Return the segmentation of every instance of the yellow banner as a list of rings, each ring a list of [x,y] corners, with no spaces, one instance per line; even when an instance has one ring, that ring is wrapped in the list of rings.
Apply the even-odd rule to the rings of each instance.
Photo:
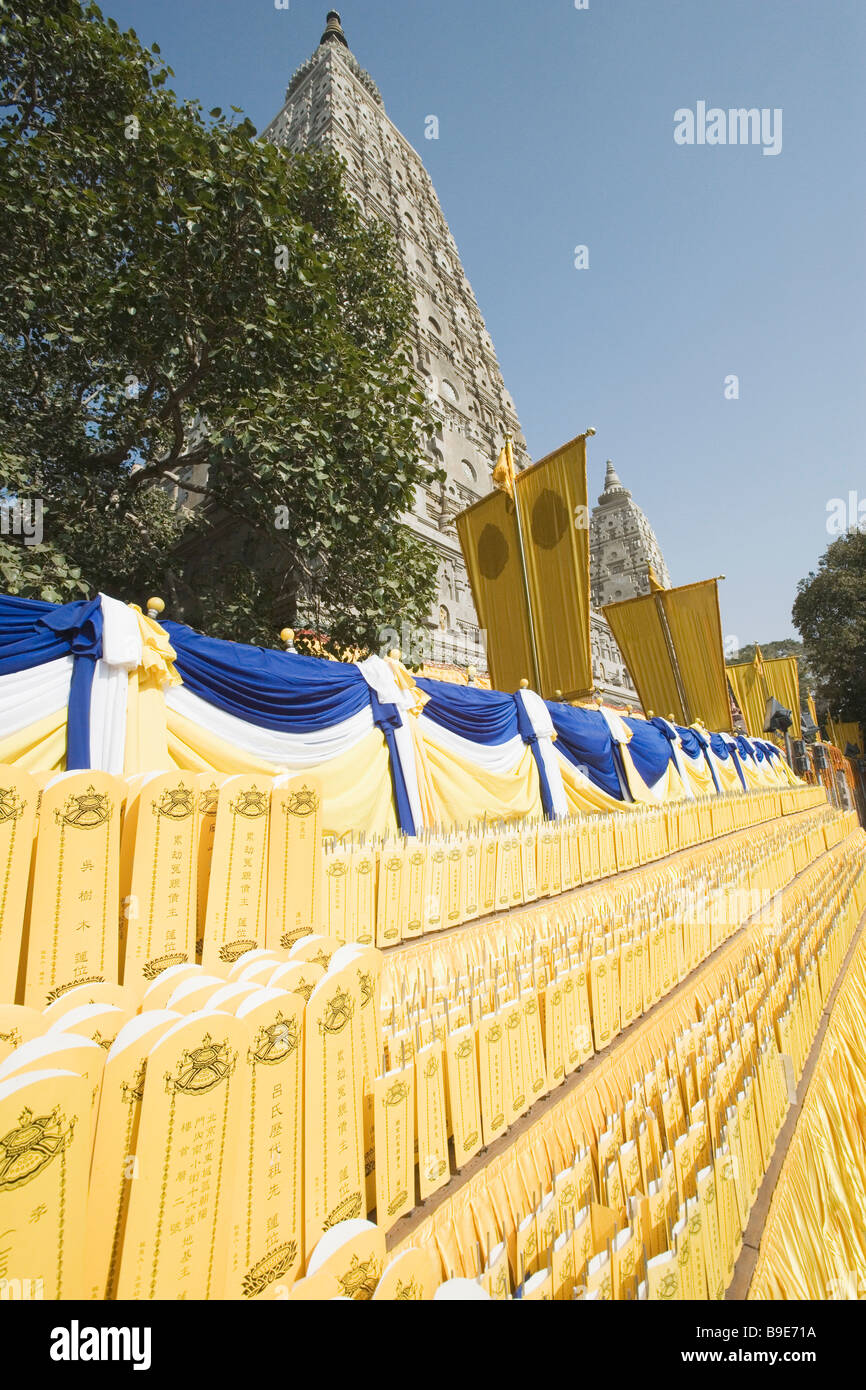
[[[603,611],[626,663],[645,712],[673,718],[679,725],[688,723],[678,687],[656,593],[605,606]]]
[[[539,692],[546,698],[553,698],[559,690],[564,698],[577,698],[593,692],[590,631],[589,515],[586,472],[586,438],[583,434],[516,476],[516,491],[523,530],[527,575],[538,659]]]
[[[714,579],[672,589],[657,589],[647,595],[606,606],[603,610],[622,652],[645,711],[652,711],[665,717],[672,713],[679,724],[691,724],[700,718],[711,730],[731,730],[732,724],[725,672],[717,583]]]
[[[665,611],[693,721],[698,717],[710,729],[731,731],[732,725],[725,670],[722,630],[716,578],[698,583],[664,591],[660,596]]]
[[[505,492],[498,489],[456,517],[456,524],[479,622],[486,631],[489,668],[494,689],[509,692],[515,691],[524,677],[534,687],[535,676],[530,623],[522,565],[515,503]]]
[[[792,712],[793,722],[790,732],[793,738],[801,738],[800,696],[797,659],[793,657],[771,658],[763,657],[760,663],[752,662],[729,665],[727,671],[735,697],[745,719],[749,735],[755,737],[763,737],[766,705],[767,699],[774,698]]]
[[[846,747],[850,743],[856,746],[862,753],[863,747],[863,739],[861,727],[858,723],[834,721],[831,717],[828,721],[828,729],[832,743],[844,754]]]

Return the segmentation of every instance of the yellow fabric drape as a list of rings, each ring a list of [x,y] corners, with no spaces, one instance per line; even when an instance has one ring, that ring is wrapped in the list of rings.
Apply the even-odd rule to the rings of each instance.
[[[863,751],[863,742],[861,726],[857,723],[849,722],[836,722],[831,717],[828,721],[831,740],[840,751],[844,753],[848,743],[852,743]]]
[[[563,784],[568,804],[569,815],[594,814],[627,811],[630,805],[613,797],[581,776],[576,769],[566,758],[560,756],[560,765]]]
[[[657,589],[644,596],[605,606],[603,610],[625,659],[645,711],[674,716],[677,723],[688,724],[699,718],[713,730],[731,731],[732,723],[725,673],[717,581],[711,580],[672,589]],[[665,625],[673,647],[688,711],[684,708],[671,657]]]
[[[129,606],[137,617],[142,644],[142,656],[141,667],[153,680],[155,684],[165,687],[182,685],[182,680],[174,665],[176,654],[163,627],[143,612],[138,605],[130,604]]]
[[[341,835],[350,831],[378,835],[396,832],[388,749],[381,731],[373,730],[352,749],[311,769],[322,786],[323,809],[322,813],[323,833]],[[226,773],[259,772],[274,776],[278,770],[274,765],[245,752],[204,730],[169,708],[167,722],[168,751],[172,765],[190,771],[216,771]]]
[[[30,772],[63,770],[65,766],[67,738],[67,711],[65,708],[0,739],[0,765],[9,764]]]
[[[143,771],[168,770],[172,765],[168,750],[166,724],[166,706],[163,689],[158,679],[141,668],[128,674],[127,717],[124,762],[124,773],[128,776]]]
[[[490,772],[460,759],[419,732],[418,736],[429,782],[436,808],[436,822],[445,828],[460,827],[486,818],[489,823],[499,820],[540,819],[544,816],[537,767],[531,747],[525,746],[522,756],[512,772],[504,775]]]
[[[530,622],[520,555],[520,547],[515,502],[504,491],[495,491],[458,516],[456,524],[480,625],[487,631],[489,660],[493,687],[512,693],[524,677],[534,686],[534,661],[530,633]]]
[[[693,792],[697,796],[709,796],[716,795],[716,789],[710,768],[702,753],[699,758],[694,759],[688,756],[684,749],[680,749],[681,761]],[[759,776],[757,785],[764,785]]]
[[[664,773],[651,789],[646,785],[635,766],[627,744],[620,744],[619,748],[631,795],[636,803],[650,805],[658,805],[660,801],[667,802],[683,799],[687,794],[674,763],[670,760]],[[736,790],[743,790],[739,784]],[[623,803],[616,803],[621,808]]]
[[[664,717],[673,715],[676,723],[685,724],[686,718],[670,659],[669,650],[654,594],[605,606],[604,612],[633,679],[644,710],[648,715],[650,710]]]
[[[750,737],[764,737],[763,729],[767,699],[774,698],[791,711],[793,718],[791,734],[798,739],[802,737],[798,665],[796,657],[772,658],[763,657],[761,663],[752,662],[735,664],[726,667],[735,697],[745,719]]]
[[[738,793],[742,791],[742,784],[731,756],[726,760],[717,757],[714,765],[722,792]]]
[[[713,580],[663,591],[659,598],[664,607],[690,709],[691,721],[700,719],[709,729],[731,732],[732,724],[725,672],[717,580]]]
[[[866,1233],[861,1216],[866,1207],[866,1059],[862,1023],[866,1008],[866,939],[861,939],[836,1001],[804,1106],[781,1172],[765,1227],[748,1298],[758,1300],[783,1299],[857,1299],[866,1289]]]
[[[529,592],[538,657],[539,693],[549,700],[560,690],[564,699],[576,698],[592,692],[593,682],[590,636],[590,595],[589,526],[580,524],[581,517],[588,521],[586,466],[586,436],[580,436],[516,476],[515,487],[521,517]]]

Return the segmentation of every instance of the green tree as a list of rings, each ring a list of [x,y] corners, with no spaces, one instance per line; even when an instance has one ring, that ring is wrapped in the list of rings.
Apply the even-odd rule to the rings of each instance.
[[[856,531],[833,541],[819,561],[818,570],[799,582],[797,596],[793,608],[793,620],[804,641],[807,657],[816,674],[820,695],[833,716],[866,724],[866,534]]]
[[[14,592],[55,597],[100,587],[128,599],[162,592],[172,613],[225,636],[273,642],[275,626],[308,618],[337,642],[374,646],[380,628],[425,620],[434,591],[435,554],[399,521],[421,486],[437,476],[425,461],[429,421],[407,348],[411,301],[386,227],[363,227],[334,160],[322,154],[290,158],[257,136],[247,119],[178,101],[167,85],[172,71],[91,4],[46,0],[37,8],[17,0],[0,0],[0,278],[8,289],[0,315],[0,473],[8,495],[43,499],[45,538],[28,550],[12,535],[0,542],[0,570]]]

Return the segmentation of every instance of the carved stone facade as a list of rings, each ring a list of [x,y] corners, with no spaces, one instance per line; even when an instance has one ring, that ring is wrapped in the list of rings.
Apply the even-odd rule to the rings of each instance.
[[[418,491],[409,524],[434,546],[439,556],[439,591],[430,615],[430,633],[424,644],[431,659],[486,668],[486,660],[454,522],[456,514],[491,490],[491,473],[507,430],[513,435],[517,467],[530,461],[513,402],[504,383],[495,352],[431,181],[421,159],[389,119],[376,84],[350,52],[336,12],[331,12],[320,46],[291,79],[282,109],[263,134],[291,153],[316,145],[338,153],[346,163],[346,187],[366,219],[384,221],[394,230],[404,270],[415,297],[413,356],[437,423],[429,455],[446,472],[446,482]]]
[[[283,107],[263,135],[290,153],[317,146],[334,151],[345,161],[347,188],[365,218],[383,221],[393,228],[404,271],[415,295],[413,357],[437,422],[429,454],[446,473],[445,484],[419,490],[408,522],[439,554],[439,586],[422,652],[431,660],[486,670],[487,663],[454,522],[457,513],[490,491],[492,471],[506,432],[512,433],[518,469],[530,461],[512,398],[504,383],[495,351],[435,191],[420,156],[391,122],[376,84],[351,53],[336,11],[331,11],[318,49],[291,77]],[[609,540],[622,538],[637,583],[638,550],[632,551],[634,520],[604,495],[592,517],[593,606],[610,597],[596,547],[610,554]],[[608,625],[596,610],[591,615],[593,670],[599,692],[615,700],[636,702],[636,695]],[[668,575],[644,514],[631,504],[648,534],[647,554],[657,555],[656,574]]]
[[[648,571],[651,567],[658,582],[665,587],[670,587],[669,574],[655,534],[643,511],[633,500],[630,491],[623,486],[612,463],[608,460],[604,488],[592,513],[590,539],[591,600],[595,609],[611,603],[649,593]]]

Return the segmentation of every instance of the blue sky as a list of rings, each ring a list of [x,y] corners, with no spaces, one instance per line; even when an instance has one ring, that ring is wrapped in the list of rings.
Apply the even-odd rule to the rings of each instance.
[[[590,492],[598,493],[609,456],[656,528],[674,584],[721,574],[723,628],[742,644],[792,635],[790,612],[797,580],[814,568],[827,543],[827,503],[854,490],[865,500],[864,423],[866,348],[866,192],[862,148],[862,75],[866,52],[866,4],[852,0],[592,0],[584,11],[567,0],[345,0],[338,6],[353,53],[377,80],[392,119],[425,159],[491,334],[533,456],[537,458],[591,424],[599,430],[590,447]],[[291,72],[316,48],[329,5],[322,0],[291,0],[287,11],[268,0],[103,0],[103,9],[149,44],[156,40],[176,74],[175,90],[212,106],[241,106],[260,130],[280,108]],[[782,108],[782,151],[771,158],[758,146],[677,146],[673,113],[703,101],[710,107]],[[439,116],[440,140],[424,140],[425,117]],[[574,269],[575,246],[589,247],[589,269]],[[725,400],[725,378],[739,376],[739,400]]]

